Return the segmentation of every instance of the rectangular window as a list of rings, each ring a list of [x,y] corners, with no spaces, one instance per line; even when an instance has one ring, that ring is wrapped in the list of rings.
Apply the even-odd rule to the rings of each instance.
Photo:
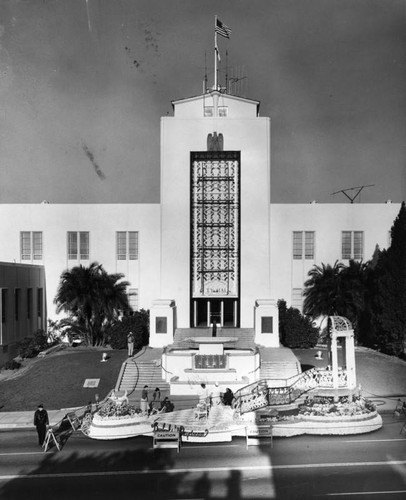
[[[27,319],[31,319],[32,313],[32,288],[28,288],[27,291]]]
[[[214,108],[211,106],[205,106],[204,109],[204,116],[207,117],[212,117],[214,113]]]
[[[138,296],[138,289],[136,288],[130,288],[128,291],[129,304],[132,310],[132,311],[136,311],[139,309]]]
[[[218,116],[221,117],[226,117],[228,114],[228,108],[224,106],[219,106],[218,109]]]
[[[83,260],[89,260],[89,232],[81,232],[79,233],[80,247],[80,259]]]
[[[314,231],[293,231],[293,259],[305,259],[309,260],[314,259]]]
[[[77,233],[75,232],[68,232],[68,260],[77,260],[78,247],[77,242]]]
[[[78,260],[79,255],[79,260],[89,260],[89,232],[67,232],[68,256],[68,260]]]
[[[138,232],[136,231],[124,232],[126,231],[117,231],[116,234],[116,254],[117,260],[138,260]]]
[[[42,232],[38,232],[22,231],[20,234],[20,240],[21,260],[30,260],[28,261],[37,260],[42,260],[43,256],[43,251]]]
[[[17,288],[16,287],[14,296],[15,302],[14,306],[15,314],[15,320],[17,321],[19,320],[20,310],[21,291],[21,289]]]
[[[43,314],[43,290],[42,288],[38,288],[37,291],[37,314],[38,318],[42,318]]]
[[[42,232],[34,232],[32,233],[33,239],[33,260],[42,260]]]
[[[351,259],[358,260],[362,260],[364,252],[364,231],[342,231],[342,258],[347,260]]]
[[[2,323],[6,323],[7,319],[7,291],[6,289],[2,289],[1,292],[1,296],[2,314]]]
[[[302,289],[300,288],[293,288],[292,291],[292,307],[295,308],[299,309],[301,312],[303,305],[303,296]]]

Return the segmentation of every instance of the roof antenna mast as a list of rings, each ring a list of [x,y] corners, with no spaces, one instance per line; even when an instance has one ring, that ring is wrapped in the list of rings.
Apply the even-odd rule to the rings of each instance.
[[[349,199],[351,204],[352,204],[364,188],[374,186],[374,184],[370,184],[372,185],[365,185],[356,187],[348,188],[337,191],[333,193],[330,194],[332,195],[336,195],[334,194],[342,193]],[[347,194],[347,191],[355,191],[353,190],[357,190],[355,194],[351,195]]]

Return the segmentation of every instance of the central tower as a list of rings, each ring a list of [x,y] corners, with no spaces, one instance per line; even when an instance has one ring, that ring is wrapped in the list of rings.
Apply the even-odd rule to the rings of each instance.
[[[210,90],[201,95],[172,102],[175,114],[161,118],[161,200],[160,295],[154,303],[151,324],[151,338],[154,346],[163,346],[172,342],[174,329],[206,327],[214,323],[227,327],[255,329],[256,335],[263,332],[271,335],[258,343],[268,344],[271,336],[276,338],[277,321],[272,321],[269,304],[271,287],[270,278],[270,118],[259,116],[259,102],[214,90]]]

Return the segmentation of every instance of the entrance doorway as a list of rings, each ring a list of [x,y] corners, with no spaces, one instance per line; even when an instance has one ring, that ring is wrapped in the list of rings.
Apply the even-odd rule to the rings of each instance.
[[[221,327],[239,327],[239,303],[237,299],[233,298],[200,298],[198,299],[192,299],[192,305],[191,310],[192,314],[191,323],[194,327],[208,327],[213,323],[220,324]]]

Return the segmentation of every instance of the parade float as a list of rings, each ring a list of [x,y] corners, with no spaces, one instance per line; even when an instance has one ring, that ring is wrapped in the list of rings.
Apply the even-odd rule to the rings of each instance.
[[[144,413],[129,404],[127,394],[118,395],[113,392],[95,413],[87,416],[83,423],[82,430],[90,438],[108,440],[150,435],[153,439],[159,434],[171,433],[184,442],[229,442],[234,437],[255,436],[262,437],[271,436],[286,437],[304,434],[321,435],[339,435],[369,433],[382,427],[382,419],[373,404],[362,396],[361,390],[356,384],[354,334],[351,323],[345,318],[333,315],[329,319],[328,363],[325,368],[315,367],[282,380],[269,378],[256,380],[235,390],[232,405],[223,404],[220,398],[213,402],[210,397],[200,398],[199,404],[194,408],[167,412],[165,408]],[[225,367],[207,368],[194,364],[192,370],[198,371],[200,378],[204,372],[217,381],[229,365],[226,359]],[[208,381],[207,394],[218,389],[218,383]],[[209,341],[198,338],[198,343],[207,347]],[[212,344],[217,348],[224,341],[219,334],[218,342]],[[341,350],[341,367],[337,351],[339,342]],[[193,352],[193,344],[190,348],[194,360],[200,356]],[[173,384],[178,384],[175,393],[179,390],[179,376]],[[189,367],[184,373],[190,374]],[[227,358],[228,352],[221,354]]]

